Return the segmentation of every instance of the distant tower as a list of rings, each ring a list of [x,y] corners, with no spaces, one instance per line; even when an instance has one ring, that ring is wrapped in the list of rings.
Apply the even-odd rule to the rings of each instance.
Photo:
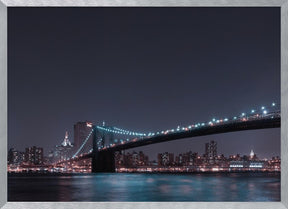
[[[65,137],[61,145],[56,145],[54,151],[50,154],[52,155],[51,157],[53,162],[59,161],[66,160],[72,156],[72,151],[73,146],[68,138],[68,131],[65,132]]]
[[[254,150],[251,150],[250,155],[250,159],[253,159],[255,155],[256,154],[252,151]]]
[[[67,145],[71,146],[71,143],[69,139],[68,138],[68,131],[65,132],[65,137],[62,143],[63,146],[67,146]]]

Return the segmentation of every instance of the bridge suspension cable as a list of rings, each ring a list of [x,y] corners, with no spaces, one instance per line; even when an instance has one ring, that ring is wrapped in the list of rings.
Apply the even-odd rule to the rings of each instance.
[[[141,137],[151,136],[168,133],[169,132],[175,132],[187,130],[194,128],[202,127],[207,125],[211,125],[230,121],[231,119],[235,121],[236,120],[243,119],[243,117],[247,117],[256,114],[263,115],[267,115],[268,113],[277,112],[279,107],[280,107],[278,103],[277,104],[273,102],[272,104],[265,107],[266,106],[261,106],[261,108],[252,109],[251,112],[243,113],[239,116],[239,115],[232,118],[215,119],[215,118],[208,122],[197,123],[190,125],[186,127],[182,127],[178,126],[177,128],[169,130],[164,130],[156,132],[149,132],[148,134],[131,131],[122,129],[121,128],[113,127],[97,126],[97,128],[103,131],[113,133],[124,135],[134,136]]]
[[[174,129],[169,129],[156,132],[149,132],[148,134],[131,131],[123,129],[116,127],[106,127],[104,123],[103,126],[96,126],[96,129],[101,130],[105,132],[112,133],[129,136],[134,136],[139,137],[138,139],[141,140],[150,138],[154,136],[170,134],[172,133],[189,131],[194,129],[199,128],[210,126],[214,126],[223,124],[228,123],[233,123],[241,121],[245,121],[250,120],[250,121],[265,117],[269,117],[273,118],[276,117],[280,117],[280,105],[273,102],[272,105],[264,106],[259,107],[261,108],[256,108],[251,110],[247,112],[243,112],[239,115],[232,117],[220,119],[213,118],[213,119],[207,122],[197,123],[186,126],[178,126]],[[93,128],[83,143],[77,151],[72,158],[78,155],[85,145],[94,130]],[[114,143],[106,146],[102,145],[103,139],[101,138],[97,143],[99,149],[108,148],[115,145]],[[125,141],[129,141],[129,139],[125,140],[116,140],[115,138],[114,142],[119,141],[119,143],[125,143]],[[134,143],[136,139],[133,139]]]
[[[146,136],[146,134],[144,133],[140,133],[132,131],[125,130],[120,128],[114,127],[113,128],[113,129],[105,127],[99,126],[96,127],[99,129],[107,132],[114,133],[123,135],[138,136]]]
[[[94,129],[92,129],[90,133],[88,135],[85,140],[80,147],[72,157],[73,158],[75,158],[79,153],[87,142],[92,133],[93,133]]]

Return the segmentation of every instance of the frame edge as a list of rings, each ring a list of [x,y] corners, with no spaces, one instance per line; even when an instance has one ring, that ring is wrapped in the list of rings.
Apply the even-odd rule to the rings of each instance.
[[[270,6],[274,7],[283,5],[288,0],[259,0],[255,1],[247,0],[235,0],[237,1],[229,0],[217,0],[219,1],[211,0],[201,0],[203,1],[195,0],[147,0],[143,1],[131,0],[108,0],[110,1],[104,0],[68,0],[62,1],[56,0],[50,1],[52,0],[0,0],[4,2],[8,7],[23,7],[27,6],[32,7],[48,7],[46,6],[53,7],[94,7],[92,6],[101,7],[139,7],[137,6],[144,7],[159,7],[163,6],[168,7],[185,7],[189,6],[200,7],[222,7],[220,6],[229,7],[229,6],[236,7],[234,6],[243,7],[249,6],[256,7],[265,7]]]
[[[287,179],[288,177],[288,167],[287,163],[282,163],[283,162],[287,162],[288,160],[287,149],[288,151],[288,136],[286,131],[288,130],[288,122],[285,118],[287,119],[288,115],[288,102],[287,98],[288,90],[288,82],[287,84],[288,76],[288,59],[287,61],[288,53],[288,38],[287,40],[288,34],[288,0],[281,6],[281,201],[286,208],[288,208],[288,203],[287,194],[284,193],[284,191],[287,191],[288,183]]]
[[[36,1],[14,0],[11,1],[7,0],[0,0],[0,99],[0,115],[5,117],[0,117],[0,141],[2,142],[0,148],[0,159],[7,159],[7,104],[8,100],[7,95],[7,29],[7,7],[22,6],[51,6],[51,2],[48,0],[40,0],[38,4],[35,5]],[[259,1],[259,7],[262,2],[272,2],[266,6],[281,6],[281,161],[288,162],[288,156],[287,152],[288,148],[288,136],[284,130],[288,130],[288,121],[283,119],[288,117],[288,102],[287,98],[288,90],[288,82],[287,84],[288,76],[288,29],[288,0],[264,1]],[[0,176],[6,176],[5,180],[0,178],[0,183],[1,187],[0,192],[0,207],[8,208],[26,208],[26,204],[20,203],[7,202],[7,165],[6,160],[2,165],[2,161],[0,161]],[[104,5],[102,0],[97,2],[93,0],[79,0],[78,3],[72,0],[67,0],[62,3],[58,1],[53,2],[54,6],[69,6],[73,5],[78,6],[119,6],[123,5],[123,1],[115,1],[110,5]],[[285,208],[288,209],[288,203],[287,194],[283,194],[288,185],[288,165],[283,163],[281,165],[281,208]],[[172,6],[180,5],[187,6],[200,6],[193,1],[185,1],[174,2]],[[138,3],[132,0],[127,0],[127,6],[145,6],[147,4]],[[45,205],[44,207],[37,204],[35,205],[45,208],[50,208],[53,204],[40,203]],[[221,2],[227,2],[225,3],[219,3],[218,6],[225,6],[229,5],[229,1],[218,1]],[[238,1],[239,6],[250,4],[245,1]],[[153,4],[151,0],[152,6],[161,6],[161,0]],[[209,6],[212,2],[204,0],[204,5]],[[257,6],[258,4],[255,3],[251,5]],[[237,208],[243,208],[233,205]],[[199,204],[203,206],[206,204]],[[215,207],[218,208],[216,203]]]
[[[0,121],[0,138],[1,142],[0,151],[0,159],[7,159],[7,8],[5,4],[0,0],[0,116],[1,114]],[[0,207],[2,207],[7,201],[7,164],[6,160],[0,160],[0,175],[5,177],[0,179]]]

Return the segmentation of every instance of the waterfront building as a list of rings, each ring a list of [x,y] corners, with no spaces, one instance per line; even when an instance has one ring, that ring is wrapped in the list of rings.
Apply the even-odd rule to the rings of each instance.
[[[143,166],[148,165],[149,161],[149,157],[146,155],[141,151],[139,153],[139,158],[138,165]]]
[[[127,167],[145,166],[149,164],[149,160],[148,156],[146,156],[141,150],[139,153],[135,151],[134,151],[131,153],[128,152],[126,155],[124,151],[120,152],[116,152],[115,155],[115,163],[116,167],[126,166]]]
[[[176,156],[175,159],[175,164],[179,166],[182,166],[183,162],[183,158],[182,154],[180,154]]]
[[[205,158],[201,157],[198,153],[194,153],[193,165],[196,166],[200,166],[204,164],[204,162]]]
[[[275,157],[271,157],[273,158],[267,162],[267,165],[271,170],[276,171],[280,171],[281,169],[281,160],[279,156]]]
[[[25,161],[27,164],[34,165],[42,165],[43,163],[43,148],[34,146],[30,147],[29,147],[25,149]]]
[[[116,168],[124,165],[124,154],[122,154],[122,151],[115,152],[115,156],[114,154],[115,160],[115,164]]]
[[[125,151],[122,155],[124,156],[120,158],[124,159],[123,160],[123,164],[122,165],[126,167],[132,167],[133,161],[132,156],[133,155],[129,152],[125,154]]]
[[[249,170],[256,170],[266,168],[266,162],[264,161],[247,161],[241,160],[237,160],[235,161],[230,161],[230,163],[229,167],[233,169],[246,171]]]
[[[173,164],[174,162],[174,154],[172,153],[165,152],[163,153],[158,153],[158,165],[161,166],[169,166]]]
[[[14,148],[10,148],[12,149],[9,149],[8,154],[8,164],[13,165],[20,165],[24,160],[24,153],[16,150]]]
[[[249,167],[249,161],[240,161],[234,160],[236,161],[230,161],[230,163],[229,167],[232,168],[239,168],[237,169],[241,168],[241,169]]]
[[[217,142],[216,142],[212,140],[213,141],[211,141],[207,143],[205,143],[205,152],[206,162],[209,164],[214,164],[216,163],[217,153]]]
[[[132,165],[133,167],[138,166],[139,156],[137,152],[133,151],[132,156]]]
[[[180,154],[175,157],[175,162],[174,164],[178,166],[190,166],[194,165],[195,161],[196,163],[196,158],[198,157],[198,153],[192,153],[192,151],[188,151],[190,152],[182,153]]]

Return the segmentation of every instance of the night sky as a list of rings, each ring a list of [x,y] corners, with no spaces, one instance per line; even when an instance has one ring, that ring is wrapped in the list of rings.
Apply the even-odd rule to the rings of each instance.
[[[280,102],[280,8],[261,8],[8,8],[8,148],[13,147],[22,151],[27,147],[34,145],[44,147],[45,153],[64,140],[65,130],[69,131],[69,137],[73,142],[73,126],[76,122],[88,120],[100,124],[104,121],[109,125],[140,132],[158,131],[210,120],[214,117],[231,117],[261,106]],[[167,151],[177,153],[192,151],[204,153],[204,143],[215,139],[218,143],[218,153],[231,154],[249,154],[252,148],[259,157],[268,157],[280,155],[280,128],[263,130],[238,132],[185,139],[136,148],[135,151],[142,150],[155,160],[157,153]]]

